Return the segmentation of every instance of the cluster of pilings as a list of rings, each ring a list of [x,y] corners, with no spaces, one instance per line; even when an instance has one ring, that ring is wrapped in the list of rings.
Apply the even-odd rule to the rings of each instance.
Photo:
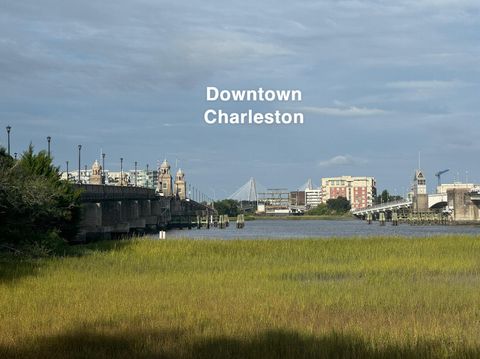
[[[201,216],[197,215],[196,219],[195,226],[199,229],[203,228],[208,229],[212,227],[217,228],[224,229],[230,226],[230,220],[228,216],[229,215],[222,215],[216,216],[212,215],[206,216]]]
[[[450,224],[451,220],[449,216],[442,213],[430,212],[432,211],[424,212],[403,212],[391,211],[393,212],[388,212],[368,213],[364,218],[369,225],[374,221],[378,221],[381,226],[385,226],[387,222],[391,222],[392,226],[398,226],[399,223],[406,223],[412,225],[443,225]]]
[[[411,212],[405,220],[405,222],[414,225],[445,225],[451,222],[449,216],[442,213],[426,212]]]
[[[238,216],[237,214],[237,222],[236,220],[237,229],[241,229],[245,227],[245,219],[243,214],[239,214]]]

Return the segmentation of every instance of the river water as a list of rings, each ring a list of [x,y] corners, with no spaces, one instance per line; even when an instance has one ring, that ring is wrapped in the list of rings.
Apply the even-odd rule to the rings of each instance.
[[[255,220],[253,221],[246,221],[244,229],[237,229],[234,222],[230,223],[230,227],[223,229],[214,228],[206,229],[189,229],[178,230],[176,229],[168,231],[167,238],[218,238],[226,239],[245,238],[302,238],[317,237],[372,236],[423,236],[457,234],[469,234],[480,235],[480,226],[444,226],[438,225],[418,226],[414,226],[407,224],[400,224],[397,226],[393,226],[389,222],[384,226],[380,226],[378,222],[374,222],[369,226],[366,221],[354,220],[344,220],[340,221],[330,220]]]

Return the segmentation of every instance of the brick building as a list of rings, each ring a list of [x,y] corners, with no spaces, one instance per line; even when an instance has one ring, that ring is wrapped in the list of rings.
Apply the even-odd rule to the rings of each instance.
[[[352,209],[361,209],[372,205],[376,194],[376,183],[374,177],[363,177],[341,176],[342,177],[323,178],[321,179],[322,187],[322,202],[325,202],[329,199],[334,199],[340,197],[345,197],[350,201]]]

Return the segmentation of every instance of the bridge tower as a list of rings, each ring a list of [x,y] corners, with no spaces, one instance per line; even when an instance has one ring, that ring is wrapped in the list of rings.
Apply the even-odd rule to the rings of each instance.
[[[96,159],[92,166],[92,173],[90,177],[89,182],[90,184],[94,184],[98,185],[103,184],[102,167],[98,162]]]
[[[424,174],[419,168],[415,173],[413,185],[413,193],[412,206],[413,212],[423,212],[428,211],[428,197],[426,185],[426,180]]]
[[[166,159],[165,159],[161,165],[160,164],[159,173],[157,187],[157,191],[164,196],[172,196],[173,192],[172,191],[172,177],[170,171],[170,165]]]
[[[186,197],[186,187],[185,176],[184,172],[180,169],[179,169],[176,174],[174,185],[174,193],[181,199],[185,199]]]

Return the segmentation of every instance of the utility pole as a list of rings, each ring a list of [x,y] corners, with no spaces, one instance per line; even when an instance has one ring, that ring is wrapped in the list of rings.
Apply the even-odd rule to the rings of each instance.
[[[134,186],[137,187],[137,161],[135,161],[134,164]]]
[[[149,188],[149,165],[147,162],[146,167],[146,187]]]
[[[81,184],[81,152],[82,146],[80,143],[78,146],[78,183]]]
[[[48,142],[47,151],[48,157],[52,156],[51,155],[51,146],[50,148],[51,140],[51,136],[47,136],[47,144]]]
[[[120,182],[120,186],[123,186],[123,157],[120,158],[121,173]]]
[[[102,183],[104,184],[106,183],[105,166],[105,157],[106,155],[103,151],[102,153]]]
[[[10,155],[10,135],[11,127],[9,124],[6,128],[7,132],[7,144],[8,142],[7,150],[7,154]]]

